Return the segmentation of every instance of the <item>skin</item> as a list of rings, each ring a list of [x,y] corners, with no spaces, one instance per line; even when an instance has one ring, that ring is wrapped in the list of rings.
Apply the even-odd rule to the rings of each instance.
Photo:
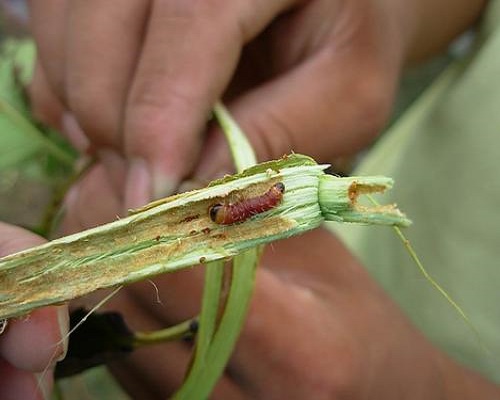
[[[321,161],[354,152],[372,141],[387,119],[402,67],[434,53],[476,20],[486,2],[462,0],[426,0],[403,2],[394,0],[316,1],[275,0],[271,1],[122,1],[119,6],[104,0],[48,0],[31,2],[32,27],[39,51],[39,60],[31,90],[34,110],[40,119],[61,128],[80,150],[96,155],[99,161],[69,194],[65,232],[81,230],[112,219],[125,208],[139,206],[152,198],[171,193],[184,178],[191,176],[204,180],[230,169],[229,157],[217,128],[206,122],[213,101],[222,97],[249,137],[260,159],[275,158],[291,150],[311,155]],[[455,364],[422,337],[335,238],[321,230],[277,244],[267,254],[259,271],[250,317],[225,375],[215,390],[214,398],[332,398],[336,399],[487,398],[499,397],[498,389],[475,374]],[[164,306],[153,306],[151,285],[139,284],[121,292],[108,306],[125,312],[134,329],[155,329],[188,318],[197,313],[202,279],[200,269],[156,279]],[[190,353],[186,345],[177,343],[139,351],[123,364],[110,366],[127,389],[139,398],[157,398],[171,393],[180,383]],[[56,321],[47,316],[47,329],[31,329],[32,339],[53,330]],[[2,389],[16,393],[22,381],[16,378],[5,380]],[[26,378],[27,364],[14,364],[2,351],[3,358]],[[21,350],[21,339],[6,347]],[[22,242],[26,234],[17,230],[14,235]],[[9,336],[17,327],[17,322],[9,328]],[[26,357],[32,363],[37,354]]]

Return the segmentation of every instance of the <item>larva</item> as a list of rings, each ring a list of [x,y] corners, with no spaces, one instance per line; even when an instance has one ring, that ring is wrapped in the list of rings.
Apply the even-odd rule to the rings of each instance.
[[[271,187],[267,192],[259,196],[242,200],[236,203],[222,204],[219,203],[214,205],[209,208],[209,215],[212,221],[218,224],[227,225],[238,223],[244,221],[256,214],[262,213],[271,209],[280,204],[285,190],[285,186],[282,182],[278,182]]]

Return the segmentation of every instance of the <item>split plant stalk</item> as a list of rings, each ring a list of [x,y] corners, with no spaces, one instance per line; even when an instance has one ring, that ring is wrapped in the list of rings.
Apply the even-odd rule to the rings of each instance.
[[[160,274],[215,260],[227,260],[247,249],[317,228],[324,220],[341,220],[358,209],[357,221],[368,223],[376,216],[378,221],[403,226],[409,225],[408,219],[396,209],[372,208],[358,208],[355,195],[349,192],[353,187],[379,190],[390,187],[391,181],[386,178],[374,178],[368,183],[365,178],[339,178],[323,174],[324,166],[318,165],[310,158],[293,154],[280,160],[260,164],[241,173],[214,182],[206,188],[173,196],[145,207],[122,219],[56,240],[0,259],[0,319],[23,315],[39,307],[65,302],[103,288],[132,283]],[[264,194],[275,182],[282,182],[286,188],[281,205],[267,212],[257,215],[242,223],[233,225],[218,225],[211,220],[208,214],[209,207],[215,203],[234,201]],[[338,188],[337,201],[326,201],[322,191],[333,192]]]

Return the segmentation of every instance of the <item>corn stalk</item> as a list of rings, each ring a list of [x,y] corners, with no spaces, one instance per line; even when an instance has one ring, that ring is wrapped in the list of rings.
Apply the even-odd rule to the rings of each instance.
[[[311,158],[295,154],[276,161],[262,163],[243,172],[214,182],[205,188],[173,196],[134,211],[130,216],[95,228],[57,239],[42,245],[0,259],[0,318],[9,318],[22,315],[40,307],[65,302],[103,288],[133,283],[157,275],[217,260],[227,260],[252,247],[299,234],[317,227],[325,220],[383,223],[404,226],[410,223],[396,208],[368,208],[357,205],[357,197],[361,192],[379,191],[390,187],[392,182],[389,178],[339,178],[324,174],[325,165],[317,165]],[[231,225],[218,225],[209,218],[208,209],[213,204],[258,196],[265,192],[276,182],[283,182],[286,188],[281,205],[265,213],[256,215],[243,223]]]

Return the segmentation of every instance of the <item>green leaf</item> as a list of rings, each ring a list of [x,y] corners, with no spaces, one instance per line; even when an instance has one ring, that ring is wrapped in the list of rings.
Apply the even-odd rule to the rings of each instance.
[[[51,157],[58,163],[71,169],[77,154],[50,129],[41,129],[33,120],[25,89],[32,78],[35,55],[35,50],[33,42],[29,40],[18,40],[10,39],[3,44],[0,50],[0,171],[9,168],[21,168],[28,159],[41,154]]]
[[[29,136],[21,134],[17,134],[17,126],[10,121],[2,114],[0,114],[0,171],[20,165],[39,151],[41,147],[39,142],[30,138]]]
[[[50,155],[55,158],[62,164],[72,168],[75,159],[74,155],[64,150],[46,136],[24,116],[10,104],[1,98],[0,99],[0,168],[12,167],[16,166],[30,156],[40,151]]]
[[[0,52],[0,96],[13,107],[27,117],[31,116],[25,91],[25,89],[31,80],[33,73],[35,57],[35,48],[34,43],[30,40],[24,40],[8,39],[2,45]]]

